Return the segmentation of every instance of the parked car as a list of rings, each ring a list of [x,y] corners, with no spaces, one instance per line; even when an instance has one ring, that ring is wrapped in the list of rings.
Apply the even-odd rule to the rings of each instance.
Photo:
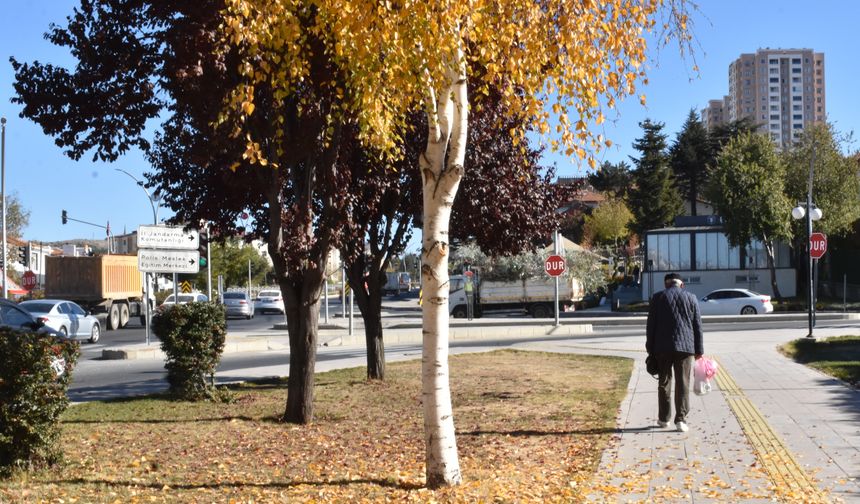
[[[762,294],[746,289],[720,289],[711,292],[699,300],[701,315],[734,315],[738,314],[745,315],[771,313],[773,309],[770,296]]]
[[[19,306],[29,312],[37,321],[54,330],[62,337],[67,337],[71,339],[84,339],[92,343],[99,341],[101,328],[97,318],[72,301],[52,299],[40,299],[21,302]]]
[[[192,292],[190,293],[180,293],[178,297],[179,301],[178,304],[185,304],[193,302],[208,302],[208,297],[204,294],[197,292]],[[177,304],[174,300],[174,295],[170,294],[163,302],[161,306]]]
[[[638,284],[622,285],[624,284],[618,286],[611,294],[611,304],[612,310],[616,310],[622,306],[643,301],[642,300],[642,287]]]
[[[259,292],[255,301],[255,309],[261,313],[269,311],[274,311],[283,314],[285,310],[283,299],[279,290],[270,290],[266,289]]]
[[[255,312],[255,308],[254,303],[250,300],[249,296],[246,292],[234,291],[223,292],[223,301],[226,308],[226,317],[234,316],[243,317],[247,319],[253,319]]]
[[[25,309],[20,307],[17,303],[10,301],[6,299],[0,298],[0,326],[17,330],[30,331],[34,331],[47,334],[58,337],[62,336],[58,332],[39,321],[29,312]]]

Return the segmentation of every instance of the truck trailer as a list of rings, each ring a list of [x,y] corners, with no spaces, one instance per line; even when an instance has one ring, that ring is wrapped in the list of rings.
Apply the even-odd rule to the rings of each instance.
[[[553,278],[539,277],[513,281],[482,281],[476,274],[473,278],[474,292],[473,316],[480,317],[486,312],[508,310],[520,310],[536,318],[545,318],[554,316],[555,282]],[[467,302],[464,286],[466,276],[453,274],[450,278],[449,313],[456,318],[464,318],[467,314]],[[559,309],[566,312],[578,301],[582,300],[584,292],[580,282],[575,278],[565,275],[559,278]]]
[[[145,316],[145,309],[143,291],[143,274],[139,271],[137,255],[103,255],[78,257],[56,256],[46,257],[45,292],[46,297],[73,301],[97,316],[103,313],[106,318],[106,327],[111,330],[125,327],[131,317],[140,317],[142,324]],[[152,296],[149,305],[153,306]]]

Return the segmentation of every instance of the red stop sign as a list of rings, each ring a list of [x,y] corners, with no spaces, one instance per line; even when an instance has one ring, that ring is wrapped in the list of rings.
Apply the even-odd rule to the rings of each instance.
[[[545,262],[545,270],[548,275],[554,277],[560,276],[562,274],[566,271],[566,264],[565,260],[562,256],[554,254],[548,257]]]
[[[814,259],[820,259],[825,253],[827,249],[827,238],[825,234],[819,232],[811,233],[809,245],[810,256]]]
[[[37,283],[37,277],[32,271],[28,271],[23,274],[22,281],[22,287],[29,291],[35,288]]]

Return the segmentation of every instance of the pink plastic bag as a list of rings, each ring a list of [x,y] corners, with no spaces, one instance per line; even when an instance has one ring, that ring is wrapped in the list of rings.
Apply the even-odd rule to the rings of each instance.
[[[706,395],[711,389],[710,379],[714,377],[718,369],[718,362],[703,356],[701,359],[696,360],[694,367],[694,392],[698,395]]]

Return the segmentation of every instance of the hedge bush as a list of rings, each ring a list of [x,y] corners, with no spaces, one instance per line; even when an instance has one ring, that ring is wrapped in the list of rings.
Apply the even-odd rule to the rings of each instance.
[[[204,303],[196,302],[165,307],[156,311],[152,321],[153,331],[161,341],[161,347],[166,355],[167,380],[170,386],[170,393],[179,399],[195,401],[215,398],[216,394],[211,382],[223,351],[226,337],[226,314],[224,306],[209,302]]]
[[[67,390],[71,380],[71,373],[79,354],[79,344],[73,341],[58,339],[45,334],[17,331],[7,328],[0,328],[0,475],[7,476],[17,469],[25,470],[53,465],[62,459],[62,451],[58,444],[60,433],[59,418],[69,405]]]

